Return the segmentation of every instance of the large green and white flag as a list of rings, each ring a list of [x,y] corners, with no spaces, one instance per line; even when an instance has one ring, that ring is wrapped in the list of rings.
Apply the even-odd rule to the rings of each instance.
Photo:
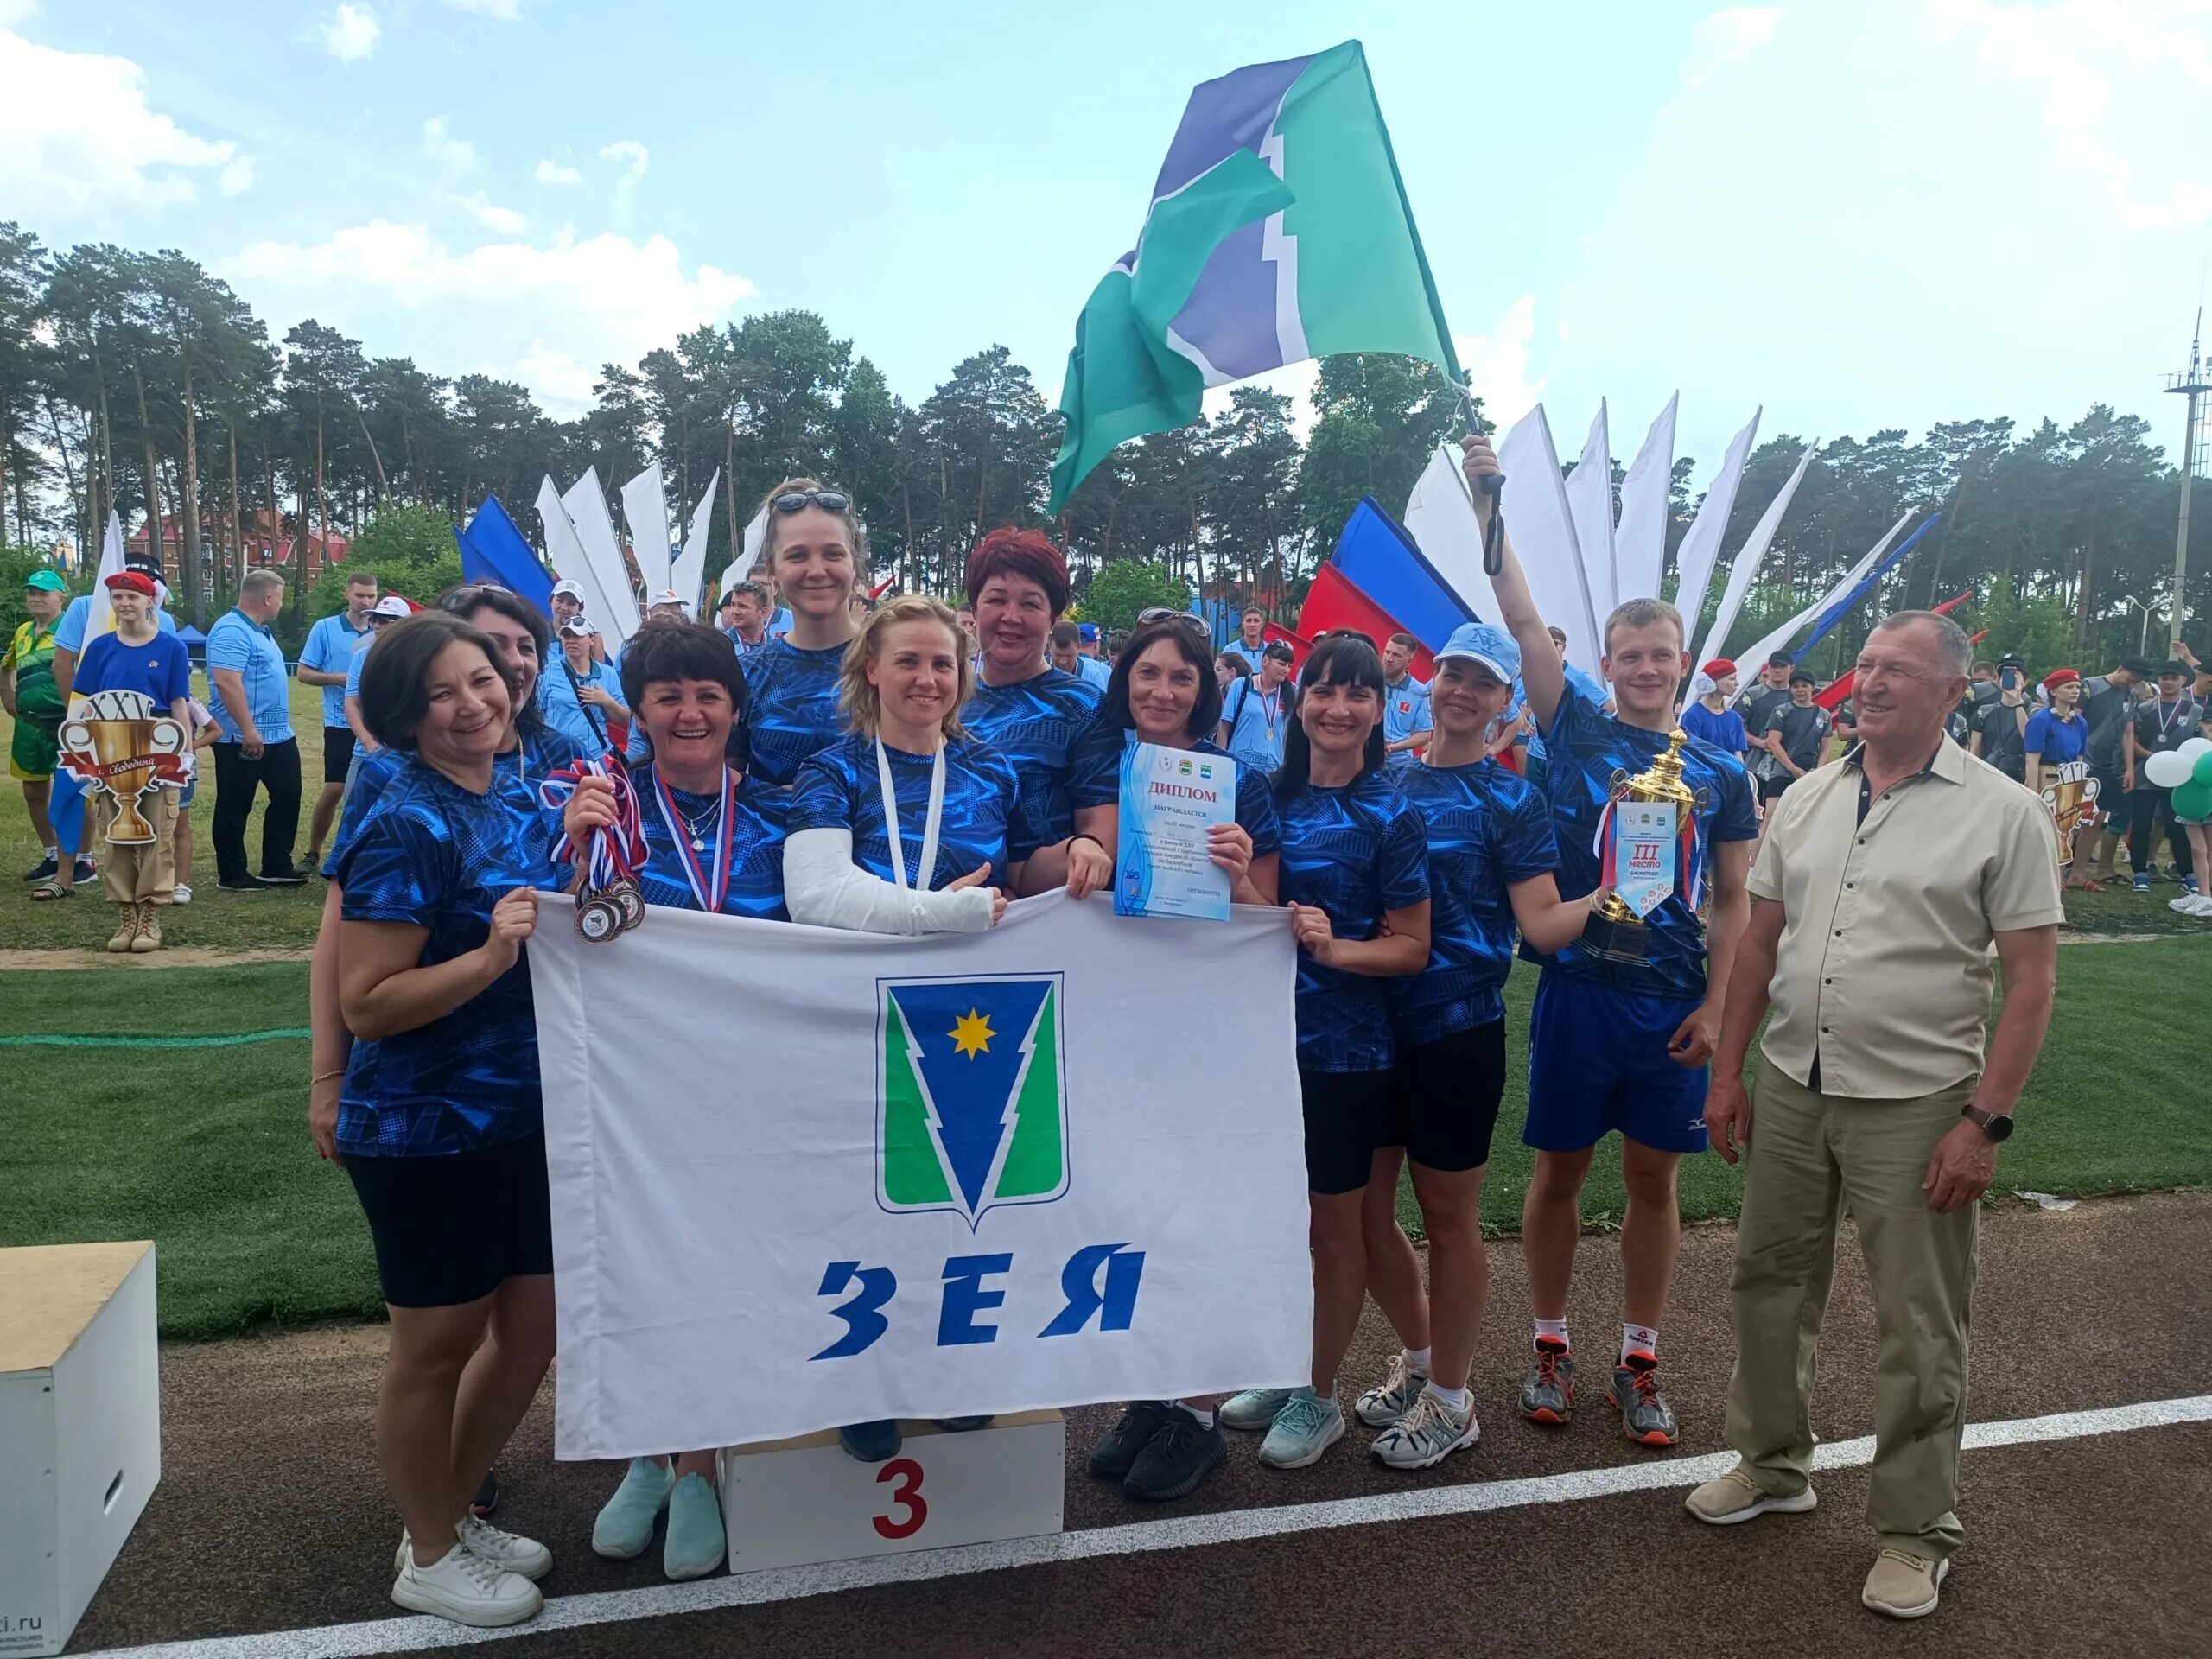
[[[1317,356],[1357,352],[1394,352],[1437,363],[1457,383],[1461,374],[1359,42],[1352,41],[1311,56],[1244,67],[1194,89],[1157,181],[1136,249],[1119,259],[1095,289],[1078,320],[1061,402],[1066,433],[1053,469],[1052,511],[1057,512],[1091,467],[1120,442],[1198,421],[1204,390]]]

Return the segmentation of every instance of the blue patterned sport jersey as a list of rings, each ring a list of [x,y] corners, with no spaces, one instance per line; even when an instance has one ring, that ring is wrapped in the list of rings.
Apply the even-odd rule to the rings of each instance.
[[[648,849],[647,862],[639,876],[640,894],[647,905],[696,910],[700,907],[690,876],[687,855],[697,861],[699,880],[712,892],[715,823],[721,805],[719,795],[696,795],[671,787],[669,792],[678,823],[691,828],[682,848],[661,804],[653,767],[650,764],[632,770]],[[763,817],[753,800],[751,781],[746,779],[736,789],[727,852],[729,873],[721,913],[767,920],[787,920],[783,895],[783,830]],[[692,838],[705,842],[705,847],[694,854],[688,844]]]
[[[1503,1016],[1502,989],[1513,962],[1516,925],[1508,891],[1510,885],[1557,871],[1558,848],[1545,801],[1524,779],[1491,760],[1446,768],[1415,764],[1395,770],[1391,777],[1419,812],[1426,830],[1432,893],[1430,960],[1421,975],[1387,982],[1401,1046],[1419,1047]]]
[[[748,775],[758,789],[786,789],[795,782],[803,761],[846,734],[837,701],[845,645],[814,650],[800,649],[780,639],[742,660],[747,693],[746,719],[751,756]],[[764,796],[760,804],[771,811],[776,804]]]
[[[543,810],[537,793],[538,786],[550,773],[582,756],[584,751],[564,735],[545,726],[525,734],[518,745],[494,760],[494,789],[510,812],[535,822]],[[321,872],[327,878],[336,879],[341,861],[360,824],[365,822],[378,797],[412,760],[406,753],[389,747],[362,754]]]
[[[1074,808],[1119,806],[1122,760],[1127,750],[1136,740],[1135,731],[1116,728],[1100,721],[1079,736],[1071,759],[1069,779]],[[1268,775],[1251,767],[1238,767],[1235,820],[1251,835],[1255,858],[1278,852],[1281,847],[1279,823]],[[1194,740],[1187,745],[1188,753],[1228,760],[1227,752],[1208,740]]]
[[[1007,887],[1008,837],[1020,790],[1010,762],[975,740],[955,740],[945,749],[946,776],[939,848],[930,889],[938,891],[988,863],[991,868],[990,885]],[[886,881],[894,880],[874,740],[855,734],[815,753],[803,766],[790,802],[785,833],[793,836],[810,829],[846,829],[853,835],[853,861]],[[887,747],[893,778],[906,879],[917,882],[932,772],[932,758]]]
[[[1601,865],[1595,843],[1599,824],[1617,776],[1641,774],[1669,745],[1670,734],[1637,728],[1603,714],[1582,690],[1569,683],[1545,736],[1550,757],[1544,785],[1559,844],[1560,892],[1567,899],[1585,896],[1599,886]],[[1652,958],[1642,965],[1608,962],[1579,941],[1548,958],[1523,944],[1520,954],[1554,969],[1642,994],[1700,1000],[1707,994],[1704,927],[1694,909],[1697,895],[1675,891],[1643,920],[1651,930]],[[1709,870],[1713,849],[1719,844],[1755,840],[1758,829],[1748,773],[1734,758],[1694,737],[1683,749],[1684,782],[1696,795],[1695,816]]]
[[[1082,677],[1048,666],[1040,673],[1013,684],[992,688],[978,679],[961,719],[972,735],[1011,761],[1019,781],[1020,799],[1009,854],[1015,861],[1025,861],[1039,848],[1061,842],[1073,833],[1073,809],[1069,792],[1070,750],[1099,705],[1099,690]]]
[[[401,763],[363,816],[337,864],[345,921],[405,924],[427,928],[419,965],[433,966],[466,955],[485,944],[494,905],[517,887],[556,886],[549,839],[537,817],[518,817],[499,789],[476,796],[418,761]],[[448,1014],[409,1032],[353,1045],[341,1090],[335,1144],[347,1156],[423,1156],[479,1148],[536,1132],[543,1127],[535,1026],[526,956],[493,984]]]
[[[1335,937],[1358,942],[1378,937],[1387,911],[1408,908],[1431,898],[1427,852],[1421,817],[1389,776],[1376,769],[1339,788],[1308,786],[1278,805],[1281,836],[1281,892],[1282,901],[1319,907],[1328,914]],[[1300,949],[1296,984],[1297,1063],[1303,1071],[1361,1073],[1389,1069],[1395,1056],[1383,980],[1319,964]]]

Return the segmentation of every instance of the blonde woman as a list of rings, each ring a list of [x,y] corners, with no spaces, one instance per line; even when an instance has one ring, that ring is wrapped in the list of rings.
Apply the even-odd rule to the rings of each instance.
[[[758,566],[767,571],[789,608],[788,631],[756,649],[741,652],[748,692],[746,728],[751,761],[747,775],[767,811],[781,809],[804,760],[844,733],[838,694],[848,647],[861,626],[849,601],[866,576],[866,541],[849,495],[809,477],[785,480],[760,505],[766,524]]]
[[[1016,819],[1019,787],[1013,765],[963,731],[958,714],[972,687],[971,650],[950,608],[925,596],[903,596],[873,612],[846,653],[840,699],[851,734],[817,751],[800,767],[785,823],[785,899],[793,921],[857,931],[906,935],[985,930],[1001,920],[1020,868],[1008,861],[1009,829]],[[896,1455],[902,1441],[897,1421],[885,1419],[839,1430],[846,1452],[863,1462],[880,1462]],[[960,1418],[944,1425],[956,1430],[982,1427],[987,1418]]]

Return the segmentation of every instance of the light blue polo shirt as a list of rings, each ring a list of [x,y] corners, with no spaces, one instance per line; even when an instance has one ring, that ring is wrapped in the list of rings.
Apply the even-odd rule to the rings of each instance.
[[[1386,683],[1384,693],[1384,733],[1386,741],[1395,743],[1418,732],[1433,730],[1430,709],[1430,688],[1408,673],[1402,683],[1394,686]]]
[[[54,628],[54,643],[56,650],[67,650],[81,657],[92,600],[92,594],[78,595],[71,601]],[[173,635],[178,631],[175,618],[165,609],[156,612],[158,631]]]
[[[1079,655],[1077,671],[1081,678],[1103,691],[1110,683],[1112,669],[1103,658]]]
[[[219,742],[240,742],[243,737],[219,692],[213,691],[214,671],[227,669],[240,671],[249,711],[264,743],[279,743],[294,738],[289,708],[289,673],[281,649],[270,630],[234,608],[218,620],[208,632],[205,658],[211,684],[210,707],[219,728]]]
[[[327,673],[350,672],[350,663],[356,651],[371,634],[367,624],[355,629],[344,611],[321,619],[312,626],[298,659],[298,666]],[[344,705],[346,687],[327,684],[321,689],[325,728],[346,726]]]
[[[1294,696],[1287,679],[1271,694],[1262,692],[1255,677],[1235,682],[1225,695],[1223,718],[1228,728],[1228,741],[1224,746],[1239,763],[1270,774],[1281,767]]]

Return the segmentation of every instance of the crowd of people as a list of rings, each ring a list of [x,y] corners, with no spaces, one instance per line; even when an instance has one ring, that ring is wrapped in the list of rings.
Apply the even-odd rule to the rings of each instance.
[[[971,551],[960,606],[916,594],[869,601],[865,538],[847,493],[799,477],[768,493],[761,558],[704,624],[667,593],[616,650],[566,582],[546,613],[502,587],[467,584],[407,617],[360,579],[301,658],[324,695],[324,781],[308,828],[326,896],[312,969],[310,1132],[358,1192],[391,1323],[377,1414],[378,1454],[403,1522],[392,1599],[467,1624],[531,1617],[552,1552],[490,1523],[494,1463],[554,1357],[552,1241],[527,950],[545,891],[582,890],[588,845],[632,794],[647,847],[639,895],[650,905],[896,935],[991,928],[1015,897],[1108,891],[1115,871],[1122,753],[1137,741],[1236,760],[1236,811],[1211,847],[1239,903],[1281,907],[1298,945],[1294,1004],[1315,1287],[1310,1374],[1299,1387],[1129,1403],[1088,1459],[1133,1500],[1185,1497],[1229,1456],[1228,1430],[1256,1433],[1264,1466],[1312,1465],[1358,1421],[1385,1466],[1432,1468],[1480,1437],[1470,1371],[1489,1293],[1481,1192],[1508,1074],[1503,986],[1516,956],[1538,964],[1523,1136],[1535,1157],[1521,1220],[1531,1292],[1521,1416],[1564,1431],[1593,1390],[1638,1446],[1674,1446],[1682,1430],[1662,1384],[1662,1332],[1679,1242],[1679,1161],[1709,1145],[1733,1160],[1753,1111],[1738,1081],[1770,997],[1736,1310],[1742,1350],[1726,1431],[1742,1467],[1689,1495],[1690,1513],[1717,1524],[1812,1507],[1806,1396],[1841,1190],[1859,1216],[1884,1330],[1868,1605],[1904,1618],[1929,1611],[1951,1553],[1974,1210],[2042,1034],[2059,898],[2050,823],[2033,798],[1943,735],[1969,682],[1965,637],[1943,617],[1908,612],[1877,626],[1858,663],[1854,715],[1838,722],[1782,667],[1738,700],[1731,664],[1710,664],[1691,701],[1682,619],[1659,600],[1630,600],[1604,623],[1602,683],[1568,665],[1503,536],[1499,622],[1459,627],[1417,680],[1414,639],[1328,633],[1299,664],[1255,609],[1219,653],[1198,618],[1155,609],[1119,639],[1069,623],[1065,561],[1039,531],[993,530]],[[226,887],[290,880],[300,771],[270,623],[282,582],[257,573],[210,638],[219,878]],[[711,1573],[726,1551],[710,1449],[677,1448],[629,1465],[594,1527],[599,1554],[643,1555],[664,1516],[663,1570],[676,1580]],[[1687,788],[1681,866],[1632,928],[1611,921],[1607,817],[1620,783],[1669,760]],[[1627,1201],[1619,1334],[1578,1349],[1568,1324],[1581,1191],[1600,1143],[1618,1131]],[[1389,1371],[1344,1402],[1339,1373],[1370,1294],[1400,1341]],[[155,625],[129,582],[111,588],[134,673]],[[1395,1206],[1407,1170],[1429,1241],[1427,1282]],[[242,832],[255,789],[269,794],[260,872],[247,869]],[[893,1456],[897,1423],[842,1430],[855,1458]],[[1985,1064],[1992,945],[2007,980],[2005,1017]],[[159,857],[132,888],[134,905],[163,904]],[[1487,442],[1468,440],[1470,480],[1497,471]],[[1821,764],[1835,730],[1854,735],[1840,764]],[[1789,1122],[1789,1164],[1763,1155]]]

